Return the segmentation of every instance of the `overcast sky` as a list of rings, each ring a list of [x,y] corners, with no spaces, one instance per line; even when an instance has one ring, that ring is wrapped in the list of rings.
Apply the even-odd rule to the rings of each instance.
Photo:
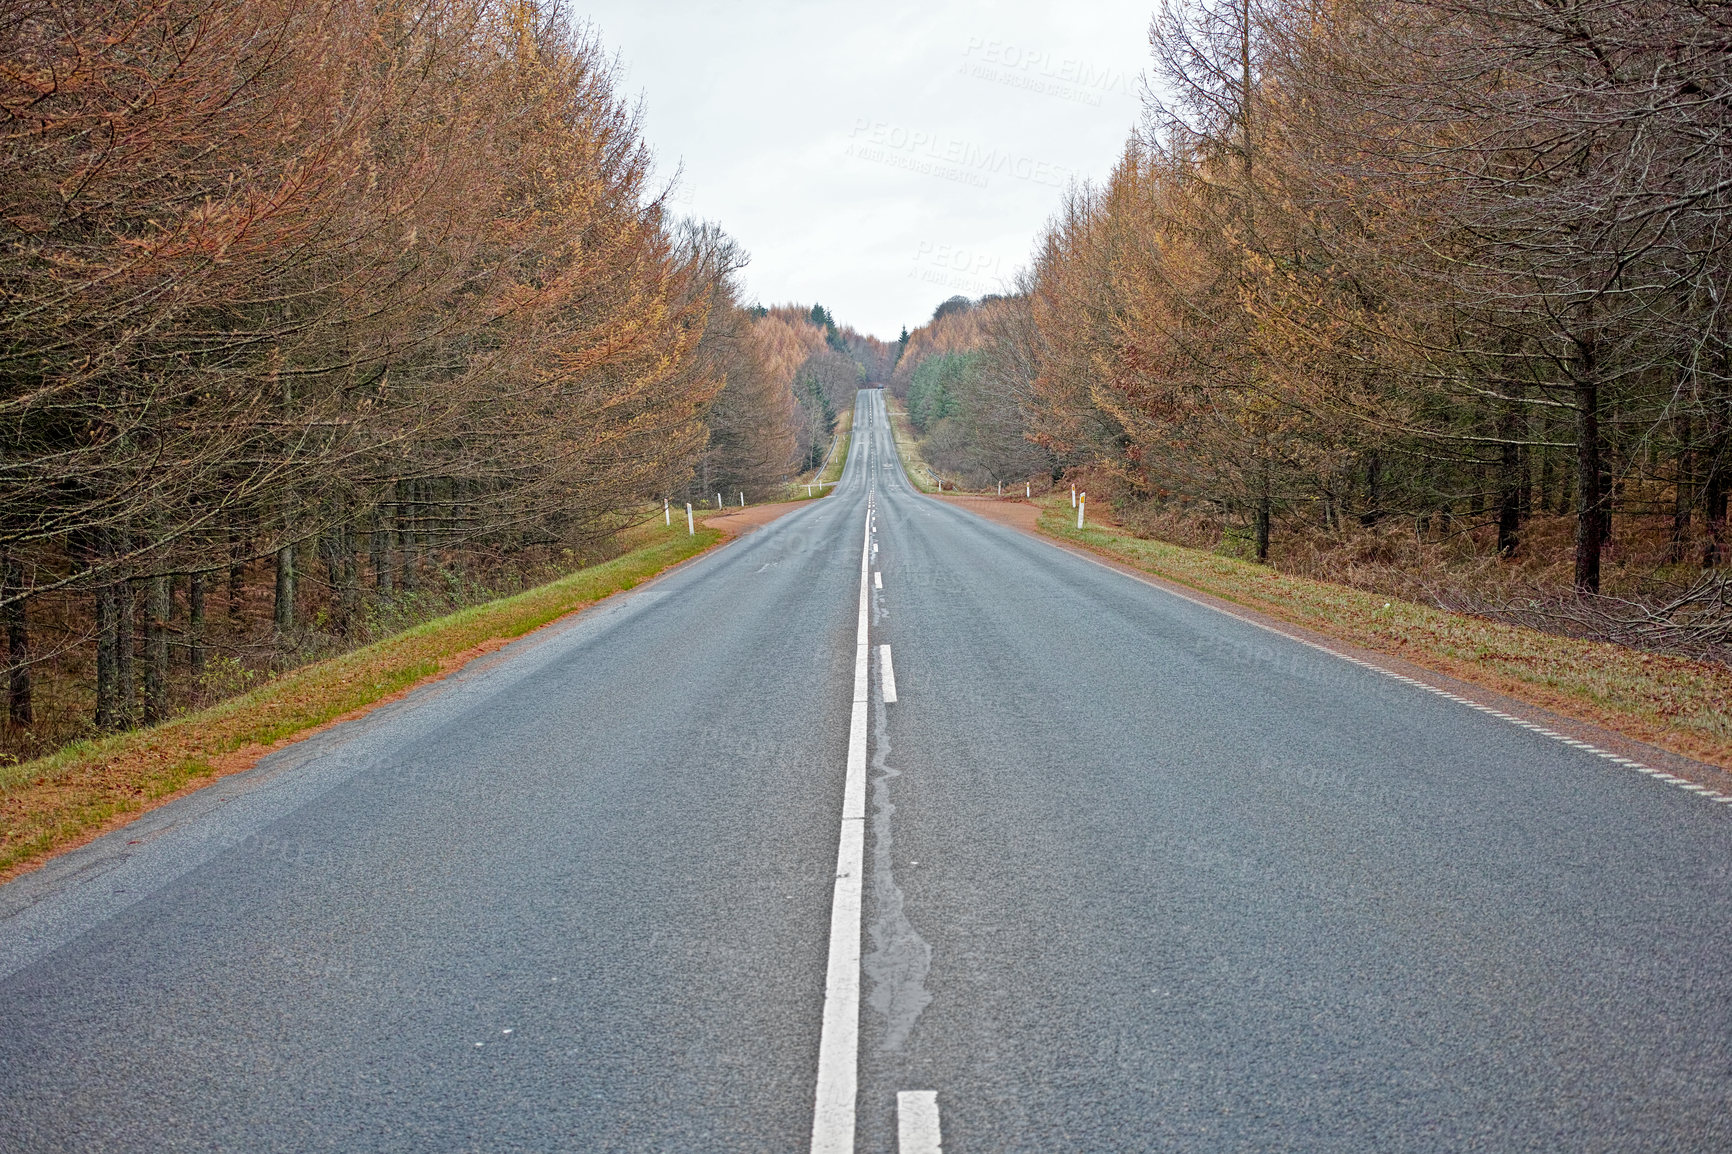
[[[664,179],[683,173],[675,204],[683,212],[722,224],[752,255],[745,277],[748,301],[823,303],[841,322],[888,339],[927,320],[936,304],[955,293],[976,297],[1008,285],[1071,180],[1104,178],[1137,120],[1151,0],[1054,3],[959,0],[841,4],[784,0],[576,0],[574,13],[591,21],[621,61],[624,91],[645,101],[646,131]]]

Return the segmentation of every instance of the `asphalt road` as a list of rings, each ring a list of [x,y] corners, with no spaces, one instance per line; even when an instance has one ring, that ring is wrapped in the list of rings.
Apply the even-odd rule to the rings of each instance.
[[[914,492],[898,469],[877,394],[864,393],[845,479],[834,494],[630,594],[525,640],[461,674],[157,812],[0,890],[0,1150],[800,1150],[812,1143],[823,1022],[856,1021],[853,1133],[860,1151],[896,1150],[899,1094],[935,1091],[944,1151],[1732,1151],[1732,811],[1567,745],[1260,630]],[[866,726],[857,1006],[825,984],[847,844],[844,797],[855,714]],[[869,501],[872,519],[867,638],[857,623]],[[882,644],[890,647],[898,700],[886,705]],[[854,710],[860,641],[871,660]],[[907,1151],[921,1140],[912,1100]]]

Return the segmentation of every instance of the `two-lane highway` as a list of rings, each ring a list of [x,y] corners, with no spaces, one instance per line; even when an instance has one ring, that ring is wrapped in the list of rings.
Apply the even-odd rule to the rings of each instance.
[[[1584,752],[1233,619],[913,491],[900,471],[879,393],[863,392],[844,480],[833,496],[401,702],[183,800],[0,890],[0,1149],[776,1150],[949,1151],[1721,1151],[1732,1141],[1732,811]]]

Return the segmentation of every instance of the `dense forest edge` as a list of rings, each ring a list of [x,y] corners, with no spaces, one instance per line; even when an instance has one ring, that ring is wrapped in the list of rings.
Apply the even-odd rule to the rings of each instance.
[[[24,1],[7,9],[0,193],[0,596],[5,708],[0,764],[20,764],[76,741],[158,724],[453,610],[521,592],[614,556],[664,507],[802,498],[838,444],[857,387],[886,385],[917,444],[911,470],[925,486],[1045,494],[1078,484],[1127,531],[1437,608],[1692,659],[1732,661],[1727,515],[1732,485],[1732,332],[1727,315],[1732,27],[1721,10],[1674,0],[1536,5],[1523,0],[1220,0],[1163,6],[1152,19],[1145,114],[1108,179],[1067,192],[1016,280],[983,299],[952,298],[896,343],[861,335],[816,304],[766,306],[743,299],[744,250],[717,225],[680,219],[650,177],[652,158],[603,44],[557,2],[147,0],[122,7]]]
[[[924,461],[948,488],[1040,494],[1077,483],[1132,532],[1414,601],[1563,634],[1724,663],[1732,659],[1727,511],[1732,482],[1732,317],[1728,313],[1728,197],[1732,195],[1732,26],[1723,10],[1685,2],[1218,2],[1164,5],[1149,27],[1153,64],[1142,121],[1108,180],[1069,191],[1015,283],[981,299],[953,298],[901,341],[889,388],[905,407]]]
[[[718,226],[678,219],[649,175],[652,158],[602,42],[557,2],[152,0],[121,6],[28,1],[8,7],[1,73],[0,285],[0,627],[6,635],[0,765],[22,763],[76,741],[161,723],[450,611],[523,591],[622,553],[634,526],[662,523],[663,505],[780,501],[822,464],[859,385],[888,376],[894,347],[839,325],[823,306],[746,304],[738,284],[747,256]]]

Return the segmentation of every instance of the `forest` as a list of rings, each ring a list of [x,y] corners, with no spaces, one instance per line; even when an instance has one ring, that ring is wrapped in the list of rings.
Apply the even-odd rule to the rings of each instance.
[[[952,299],[906,339],[892,382],[932,464],[963,488],[1079,479],[1137,532],[1537,626],[1696,654],[1732,655],[1727,512],[1732,483],[1732,215],[1732,10],[1689,0],[1170,0],[1153,17],[1143,115],[1108,180],[1066,194],[1015,285],[981,300]]]
[[[128,2],[8,3],[0,59],[0,225],[0,622],[5,632],[5,760],[26,759],[79,737],[152,723],[243,689],[269,674],[617,552],[622,532],[661,516],[663,500],[713,505],[716,491],[773,501],[819,460],[862,378],[887,373],[892,347],[838,325],[822,306],[747,306],[737,280],[747,256],[721,229],[676,218],[655,186],[637,108],[620,95],[612,59],[593,32],[548,0],[147,0]]]
[[[601,39],[554,0],[138,0],[123,4],[16,0],[1,16],[0,605],[6,706],[0,759],[26,759],[82,736],[146,725],[245,689],[262,677],[607,556],[669,501],[775,500],[822,461],[859,384],[888,382],[937,470],[963,488],[1080,482],[1134,531],[1474,612],[1695,655],[1731,651],[1732,327],[1728,304],[1732,18],[1722,6],[1675,0],[1170,0],[1152,18],[1144,113],[1109,178],[1065,193],[1016,283],[982,300],[951,299],[898,344],[861,335],[815,304],[764,306],[742,299],[746,252],[718,226],[675,214]]]

